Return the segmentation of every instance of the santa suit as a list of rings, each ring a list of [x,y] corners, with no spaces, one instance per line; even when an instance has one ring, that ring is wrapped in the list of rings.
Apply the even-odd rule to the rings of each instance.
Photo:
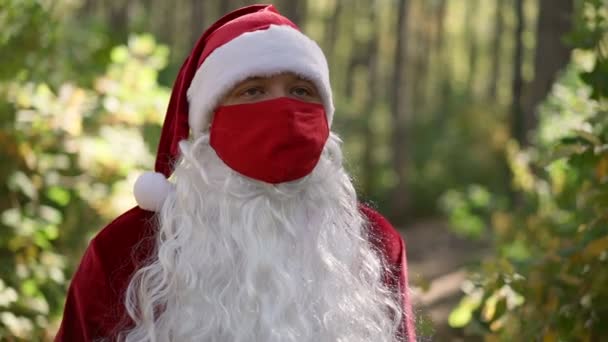
[[[55,340],[68,342],[79,341],[94,341],[95,339],[111,337],[131,324],[124,307],[124,294],[130,278],[137,266],[149,257],[154,239],[153,212],[135,207],[119,217],[103,229],[90,243],[72,280],[67,297],[61,326]],[[375,242],[394,271],[387,279],[398,279],[398,284],[391,284],[402,293],[404,316],[403,328],[409,341],[415,341],[415,329],[411,303],[407,289],[408,279],[405,244],[400,235],[388,221],[374,210],[366,206],[361,206],[360,209],[369,220],[372,233],[379,238]]]
[[[130,327],[133,323],[125,309],[125,292],[134,273],[153,255],[156,232],[154,211],[161,207],[163,196],[172,186],[164,179],[172,173],[172,166],[179,154],[178,144],[191,134],[205,130],[209,123],[209,117],[222,94],[246,77],[288,71],[307,76],[318,88],[327,116],[327,121],[330,126],[334,112],[326,60],[316,43],[300,33],[296,26],[269,5],[254,5],[231,12],[219,20],[204,33],[183,65],[176,80],[163,126],[154,173],[141,178],[136,185],[135,193],[139,206],[128,211],[109,224],[91,241],[71,282],[65,305],[63,320],[55,341],[91,341],[104,338],[112,339],[118,333]],[[369,207],[360,204],[359,210],[367,220],[372,244],[389,266],[384,278],[389,288],[399,295],[403,313],[401,333],[409,341],[415,341],[414,318],[409,295],[405,244],[400,235],[385,218]]]

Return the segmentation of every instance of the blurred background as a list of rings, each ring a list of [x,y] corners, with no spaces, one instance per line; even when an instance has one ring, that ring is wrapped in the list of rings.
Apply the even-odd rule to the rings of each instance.
[[[608,104],[608,0],[279,0],[269,1],[319,43],[328,57],[337,111],[333,129],[343,137],[347,164],[362,200],[378,208],[400,229],[406,239],[419,333],[429,341],[608,341]],[[0,232],[0,341],[49,341],[57,329],[69,280],[90,238],[111,220],[135,204],[130,190],[139,172],[152,169],[161,126],[173,81],[179,68],[203,30],[226,12],[254,2],[234,0],[0,0]]]

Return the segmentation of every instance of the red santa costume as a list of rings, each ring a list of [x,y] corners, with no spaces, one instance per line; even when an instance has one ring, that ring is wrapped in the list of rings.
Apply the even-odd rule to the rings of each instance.
[[[408,293],[405,242],[387,220],[369,207],[359,204],[351,181],[343,167],[339,138],[329,131],[334,111],[326,59],[319,47],[270,5],[254,5],[226,14],[203,34],[180,70],[173,89],[159,145],[154,173],[143,174],[134,186],[138,205],[109,224],[92,240],[72,280],[65,305],[64,317],[55,341],[374,341],[415,341],[414,320]],[[268,76],[291,72],[314,83],[323,102],[317,106],[288,99],[275,99],[263,103],[221,107],[218,102],[236,84],[248,78]]]

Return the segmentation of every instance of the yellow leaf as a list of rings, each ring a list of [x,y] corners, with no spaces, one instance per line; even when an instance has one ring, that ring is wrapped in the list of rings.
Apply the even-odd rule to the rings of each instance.
[[[607,179],[608,173],[608,156],[604,156],[604,157],[600,159],[596,166],[596,176],[598,180],[598,181],[603,182]]]
[[[604,237],[598,239],[591,242],[587,245],[583,251],[583,255],[586,257],[591,258],[599,256],[601,253],[608,250],[608,236],[604,236]]]
[[[484,337],[484,342],[500,342],[500,338],[498,336],[494,335],[487,335],[485,336]]]
[[[498,235],[503,236],[507,234],[512,227],[512,219],[509,214],[505,212],[498,211],[493,213],[491,218],[492,222],[492,226],[494,230]]]
[[[543,342],[557,342],[557,336],[555,332],[550,330],[546,332],[543,337]]]
[[[554,312],[557,308],[559,304],[559,302],[558,298],[553,291],[552,291],[550,295],[547,297],[549,297],[547,303],[545,304],[544,311],[547,312]]]
[[[574,286],[578,286],[583,282],[582,279],[576,277],[572,275],[564,273],[561,273],[559,276],[560,280],[561,280],[567,284]]]
[[[496,311],[496,306],[498,299],[497,295],[496,293],[488,297],[482,310],[482,319],[487,322],[491,322],[494,317],[494,315]]]

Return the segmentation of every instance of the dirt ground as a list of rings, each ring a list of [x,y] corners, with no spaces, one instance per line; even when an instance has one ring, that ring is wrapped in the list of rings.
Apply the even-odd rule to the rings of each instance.
[[[450,328],[447,322],[450,311],[460,300],[462,293],[460,289],[462,281],[466,279],[466,265],[477,260],[484,254],[489,251],[487,244],[462,238],[449,231],[447,222],[439,220],[430,220],[420,222],[400,231],[406,242],[410,282],[410,285],[427,283],[428,287],[426,291],[417,286],[412,286],[413,298],[417,319],[426,322],[424,331],[420,331],[421,341],[472,341],[471,337],[465,338],[460,331]]]

